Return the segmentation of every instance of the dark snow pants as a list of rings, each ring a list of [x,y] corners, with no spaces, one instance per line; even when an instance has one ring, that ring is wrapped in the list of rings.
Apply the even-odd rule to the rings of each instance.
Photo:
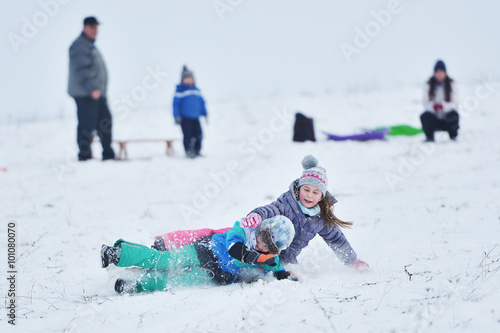
[[[458,134],[459,124],[459,114],[454,110],[447,112],[444,116],[444,118],[440,119],[436,116],[434,112],[426,111],[421,114],[420,118],[425,135],[428,140],[434,140],[434,135],[435,131],[440,130],[448,132],[450,139],[456,138]]]
[[[198,155],[201,149],[202,133],[201,125],[199,119],[187,118],[182,118],[181,122],[181,126],[183,133],[183,137],[184,135],[183,141],[184,147],[186,154],[191,155]]]
[[[78,160],[82,161],[92,158],[91,144],[94,130],[96,131],[102,145],[103,150],[102,155],[103,160],[112,159],[116,156],[111,146],[112,136],[112,120],[110,111],[108,107],[106,97],[101,97],[100,99],[96,100],[89,97],[75,97],[77,108],[78,125],[77,130],[77,141],[79,148]]]

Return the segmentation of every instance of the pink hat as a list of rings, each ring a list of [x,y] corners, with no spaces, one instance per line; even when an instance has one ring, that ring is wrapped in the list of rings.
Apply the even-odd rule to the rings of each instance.
[[[302,163],[304,170],[301,177],[299,179],[299,187],[306,184],[312,185],[320,189],[324,197],[326,194],[327,186],[328,182],[326,173],[326,169],[318,165],[318,161],[313,155],[308,155],[303,158]]]

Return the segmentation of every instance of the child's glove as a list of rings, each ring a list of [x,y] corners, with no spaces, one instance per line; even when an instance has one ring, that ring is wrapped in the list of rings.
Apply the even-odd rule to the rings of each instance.
[[[254,264],[258,265],[275,266],[277,265],[276,260],[276,256],[272,254],[261,254],[257,259],[257,260]]]
[[[247,264],[258,265],[271,266],[275,266],[277,265],[276,260],[276,256],[272,254],[262,254],[254,250],[251,250],[244,254],[241,261]]]
[[[292,272],[290,271],[277,271],[279,272],[274,272],[274,276],[279,280],[288,279],[293,281],[297,281],[299,280],[297,276]]]
[[[359,259],[358,259],[350,266],[352,267],[358,271],[364,273],[369,272],[370,270],[370,266],[365,262]]]
[[[435,112],[439,113],[443,111],[443,107],[442,104],[437,103],[436,102],[433,106]]]
[[[179,117],[175,117],[175,123],[176,125],[180,125],[182,121],[182,118],[178,116]]]
[[[229,246],[228,251],[229,255],[238,260],[246,264],[256,265],[263,266],[261,265],[270,266],[276,266],[278,257],[272,254],[263,254],[255,250],[251,250],[246,247],[242,242],[238,242]]]
[[[242,227],[255,228],[260,225],[261,221],[261,216],[256,213],[251,213],[242,221],[241,222]]]

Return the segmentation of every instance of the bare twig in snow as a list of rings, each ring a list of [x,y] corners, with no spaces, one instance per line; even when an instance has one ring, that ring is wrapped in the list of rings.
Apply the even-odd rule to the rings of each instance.
[[[27,254],[30,254],[36,250],[35,246],[48,232],[48,231],[44,233],[38,238],[38,239],[31,244],[31,247],[30,247],[24,251],[24,252],[20,254],[16,261],[18,260],[25,255],[28,251],[33,250]]]
[[[404,267],[404,271],[406,272],[409,277],[409,281],[411,281],[413,274],[408,271],[407,268],[408,267],[412,265],[410,263],[409,265],[405,265]]]
[[[333,323],[331,319],[331,313],[327,313],[326,309],[323,307],[319,300],[310,288],[310,293],[311,293],[315,301],[323,312],[323,313],[328,320],[328,321],[330,324],[333,331],[333,332],[337,332]]]

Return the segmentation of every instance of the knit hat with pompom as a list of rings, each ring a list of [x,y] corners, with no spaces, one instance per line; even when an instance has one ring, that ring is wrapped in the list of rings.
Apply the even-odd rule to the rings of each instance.
[[[188,67],[184,65],[183,68],[181,75],[181,82],[186,78],[194,78],[193,72],[187,68]]]
[[[303,158],[302,163],[304,170],[301,177],[300,176],[298,184],[299,188],[304,184],[312,185],[318,188],[322,193],[324,197],[326,194],[327,186],[328,182],[326,173],[326,169],[318,165],[318,161],[313,155],[308,155]]]

